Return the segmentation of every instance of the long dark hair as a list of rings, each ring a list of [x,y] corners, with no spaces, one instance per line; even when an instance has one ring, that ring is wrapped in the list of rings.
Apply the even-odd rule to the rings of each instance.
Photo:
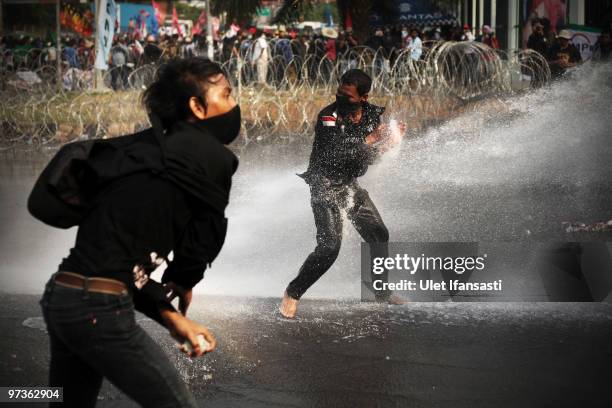
[[[142,96],[142,101],[148,113],[157,115],[165,129],[171,128],[174,123],[187,119],[193,115],[189,107],[189,99],[196,96],[203,105],[205,112],[207,108],[206,93],[211,84],[216,83],[210,79],[219,74],[226,75],[220,65],[205,58],[194,57],[182,59],[173,59],[162,65],[157,71],[154,82],[145,90]]]

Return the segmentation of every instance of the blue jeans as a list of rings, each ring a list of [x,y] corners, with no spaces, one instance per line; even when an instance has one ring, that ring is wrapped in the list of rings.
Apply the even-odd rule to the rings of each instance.
[[[51,358],[49,376],[49,386],[64,387],[63,402],[50,406],[83,408],[95,406],[104,376],[128,396],[144,407],[197,407],[197,403],[168,357],[154,340],[136,323],[131,294],[119,295],[105,294],[70,288],[57,284],[51,279],[46,285],[45,292],[40,303],[50,339]]]

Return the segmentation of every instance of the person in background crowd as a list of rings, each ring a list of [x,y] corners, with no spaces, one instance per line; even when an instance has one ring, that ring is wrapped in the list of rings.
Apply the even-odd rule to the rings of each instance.
[[[291,44],[290,34],[283,30],[279,33],[279,37],[274,46],[274,56],[282,57],[286,65],[290,63],[294,56]],[[278,75],[283,75],[282,70],[279,70]]]
[[[48,65],[55,66],[57,61],[57,50],[56,46],[52,43],[51,42],[47,42],[45,47],[43,50],[42,59],[43,57],[43,64]]]
[[[81,65],[83,69],[88,69],[93,66],[95,62],[95,58],[94,43],[88,40],[84,40],[84,47],[81,53],[82,57],[81,61]]]
[[[475,37],[474,41],[482,43],[483,41],[483,32],[481,28],[482,27],[476,27],[475,30]]]
[[[195,48],[195,44],[193,43],[192,38],[188,36],[188,37],[185,38],[183,45],[180,52],[182,58],[191,58],[195,56],[196,56]]]
[[[483,34],[482,39],[483,44],[484,44],[494,49],[500,49],[500,45],[495,33],[491,28],[490,26],[486,25],[484,25],[482,30]]]
[[[338,32],[332,28],[326,27],[322,29],[322,34],[325,39],[325,51],[326,51],[325,55],[328,61],[335,62],[337,55],[337,40],[339,37]]]
[[[208,43],[206,37],[206,30],[202,30],[201,32],[193,36],[193,41],[195,45],[194,49],[198,57],[208,57]]]
[[[550,46],[548,39],[545,35],[544,30],[544,25],[537,19],[532,22],[532,26],[533,30],[528,39],[527,44],[527,48],[531,49],[538,52],[540,54],[545,57],[548,55],[548,50]]]
[[[339,36],[337,31],[330,27],[324,27],[321,32],[323,38],[324,56],[322,60],[322,64],[319,71],[325,80],[330,79],[333,71],[333,67],[336,61],[337,57],[337,40]]]
[[[236,45],[236,41],[238,38],[239,26],[232,24],[229,29],[225,34],[222,39],[222,62],[224,63],[228,61],[233,57],[239,56]]]
[[[130,56],[130,52],[126,45],[126,38],[120,35],[117,39],[116,44],[111,48],[110,53],[111,84],[112,89],[116,90],[119,89],[126,89],[128,86],[128,79],[129,71],[128,64]]]
[[[540,18],[540,21],[544,27],[544,34],[548,41],[549,47],[556,42],[556,31],[553,31],[550,20],[547,18]]]
[[[167,41],[164,44],[165,53],[166,59],[173,59],[179,56],[179,37],[178,33],[173,33],[171,36],[167,37]]]
[[[571,43],[572,35],[568,30],[561,30],[557,38],[557,42],[550,47],[548,54],[548,60],[551,71],[552,77],[558,77],[562,75],[566,72],[567,68],[571,68],[576,66],[583,61],[582,60],[579,50]]]
[[[400,37],[401,35],[401,40],[402,48],[408,48],[409,44],[410,40],[411,42],[410,33],[407,27],[402,25]]]
[[[336,53],[338,58],[340,58],[345,55],[349,48],[348,44],[346,40],[346,37],[344,33],[339,33],[338,38],[337,37],[335,48],[336,46]]]
[[[253,36],[250,32],[246,30],[242,30],[239,35],[240,35],[240,42],[238,46],[238,52],[241,57],[246,64],[251,64],[252,60],[253,42]]]
[[[379,50],[384,48],[384,33],[382,29],[380,28],[376,28],[373,33],[368,39],[365,45],[371,48],[375,51],[375,52]]]
[[[297,74],[299,79],[302,79],[303,74],[302,69],[303,65],[308,53],[309,43],[309,36],[306,34],[302,34],[295,40],[291,42],[292,51],[295,58],[296,68]]]
[[[463,33],[461,37],[461,41],[474,41],[475,39],[475,37],[471,30],[470,26],[467,24],[466,23],[463,27]]]
[[[442,39],[442,32],[440,27],[436,27],[433,34],[431,39],[434,41],[441,41]]]
[[[450,35],[449,37],[451,41],[460,42],[458,41],[463,41],[462,38],[464,34],[464,31],[462,27],[455,27],[455,28],[451,30]]]
[[[18,65],[25,60],[26,56],[32,47],[28,37],[24,36],[25,35],[20,35],[17,40],[14,46],[13,51],[13,55],[16,65]],[[64,58],[67,59],[69,55],[65,55]],[[66,40],[67,43],[70,40]]]
[[[351,48],[358,46],[359,44],[358,40],[355,38],[352,27],[347,27],[345,31],[345,38],[347,42],[348,47]]]
[[[135,36],[131,38],[128,46],[129,54],[127,66],[132,70],[135,66],[136,62],[140,61],[141,58],[144,52],[144,49],[139,39],[137,37],[139,36]]]
[[[299,36],[297,40],[291,42],[293,52],[294,56],[298,57],[301,63],[306,57],[308,51],[309,43],[309,39],[308,35],[304,34]]]
[[[151,34],[149,34],[146,39],[146,43],[143,49],[143,56],[142,63],[145,64],[155,63],[159,61],[162,55],[162,51],[156,43],[155,36]]]
[[[611,31],[607,30],[602,32],[595,46],[593,57],[593,60],[598,61],[610,61],[611,59],[610,54],[611,56],[612,46]]]
[[[417,61],[421,58],[422,52],[422,42],[419,36],[418,30],[413,28],[410,32],[411,41],[409,46],[410,52],[410,58],[415,61]]]
[[[74,46],[75,44],[74,40],[69,39],[64,43],[66,44],[63,51],[63,58],[67,61],[69,68],[80,68],[77,56],[77,52]]]
[[[382,28],[378,27],[374,31],[373,35],[368,38],[366,45],[371,48],[372,48],[375,53],[376,57],[374,61],[374,65],[377,72],[384,71],[388,71],[390,68],[388,47],[392,44],[389,44],[386,40],[384,32]]]
[[[385,51],[385,56],[386,60],[385,65],[385,69],[389,72],[391,68],[394,64],[398,51],[395,46],[400,42],[394,38],[394,35],[390,27],[386,27],[384,31],[383,44]]]
[[[261,85],[266,85],[267,81],[268,66],[270,57],[270,50],[267,38],[265,32],[258,30],[253,53],[252,64],[256,66],[257,72],[257,82]]]

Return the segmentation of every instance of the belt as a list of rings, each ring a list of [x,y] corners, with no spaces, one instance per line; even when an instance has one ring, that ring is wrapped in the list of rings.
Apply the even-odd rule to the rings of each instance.
[[[94,292],[117,295],[123,295],[128,293],[127,287],[123,282],[116,280],[107,278],[95,277],[88,277],[72,272],[61,271],[55,274],[54,281],[62,286],[78,289],[86,289],[91,292]]]

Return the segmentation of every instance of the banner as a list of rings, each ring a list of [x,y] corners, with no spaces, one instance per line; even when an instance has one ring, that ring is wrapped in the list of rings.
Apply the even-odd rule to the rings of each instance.
[[[60,23],[62,28],[75,32],[81,36],[86,37],[91,37],[93,33],[94,16],[91,10],[83,7],[79,7],[79,5],[73,6],[69,4],[64,6],[60,12]]]
[[[384,12],[380,7],[375,4],[372,9],[370,21],[371,25],[378,26],[389,24],[403,24],[413,26],[421,26],[457,25],[457,21],[456,17],[437,8],[434,2],[423,0],[392,0],[385,3],[394,11],[390,15]]]
[[[591,60],[594,49],[600,35],[600,30],[592,27],[576,25],[570,25],[566,28],[572,33],[572,38],[571,42],[577,47],[581,54],[583,61]]]
[[[100,69],[108,69],[108,63],[109,53],[112,46],[113,39],[116,20],[116,5],[114,0],[100,0],[100,9],[98,13],[97,29],[98,31],[96,49],[96,53],[95,68]]]
[[[158,15],[163,11],[158,11],[154,6],[145,4],[121,3],[117,3],[119,21],[119,26],[122,32],[126,32],[137,37],[139,39],[144,40],[147,34],[152,34],[157,37],[159,28],[164,25],[159,23],[158,18],[162,18]]]

